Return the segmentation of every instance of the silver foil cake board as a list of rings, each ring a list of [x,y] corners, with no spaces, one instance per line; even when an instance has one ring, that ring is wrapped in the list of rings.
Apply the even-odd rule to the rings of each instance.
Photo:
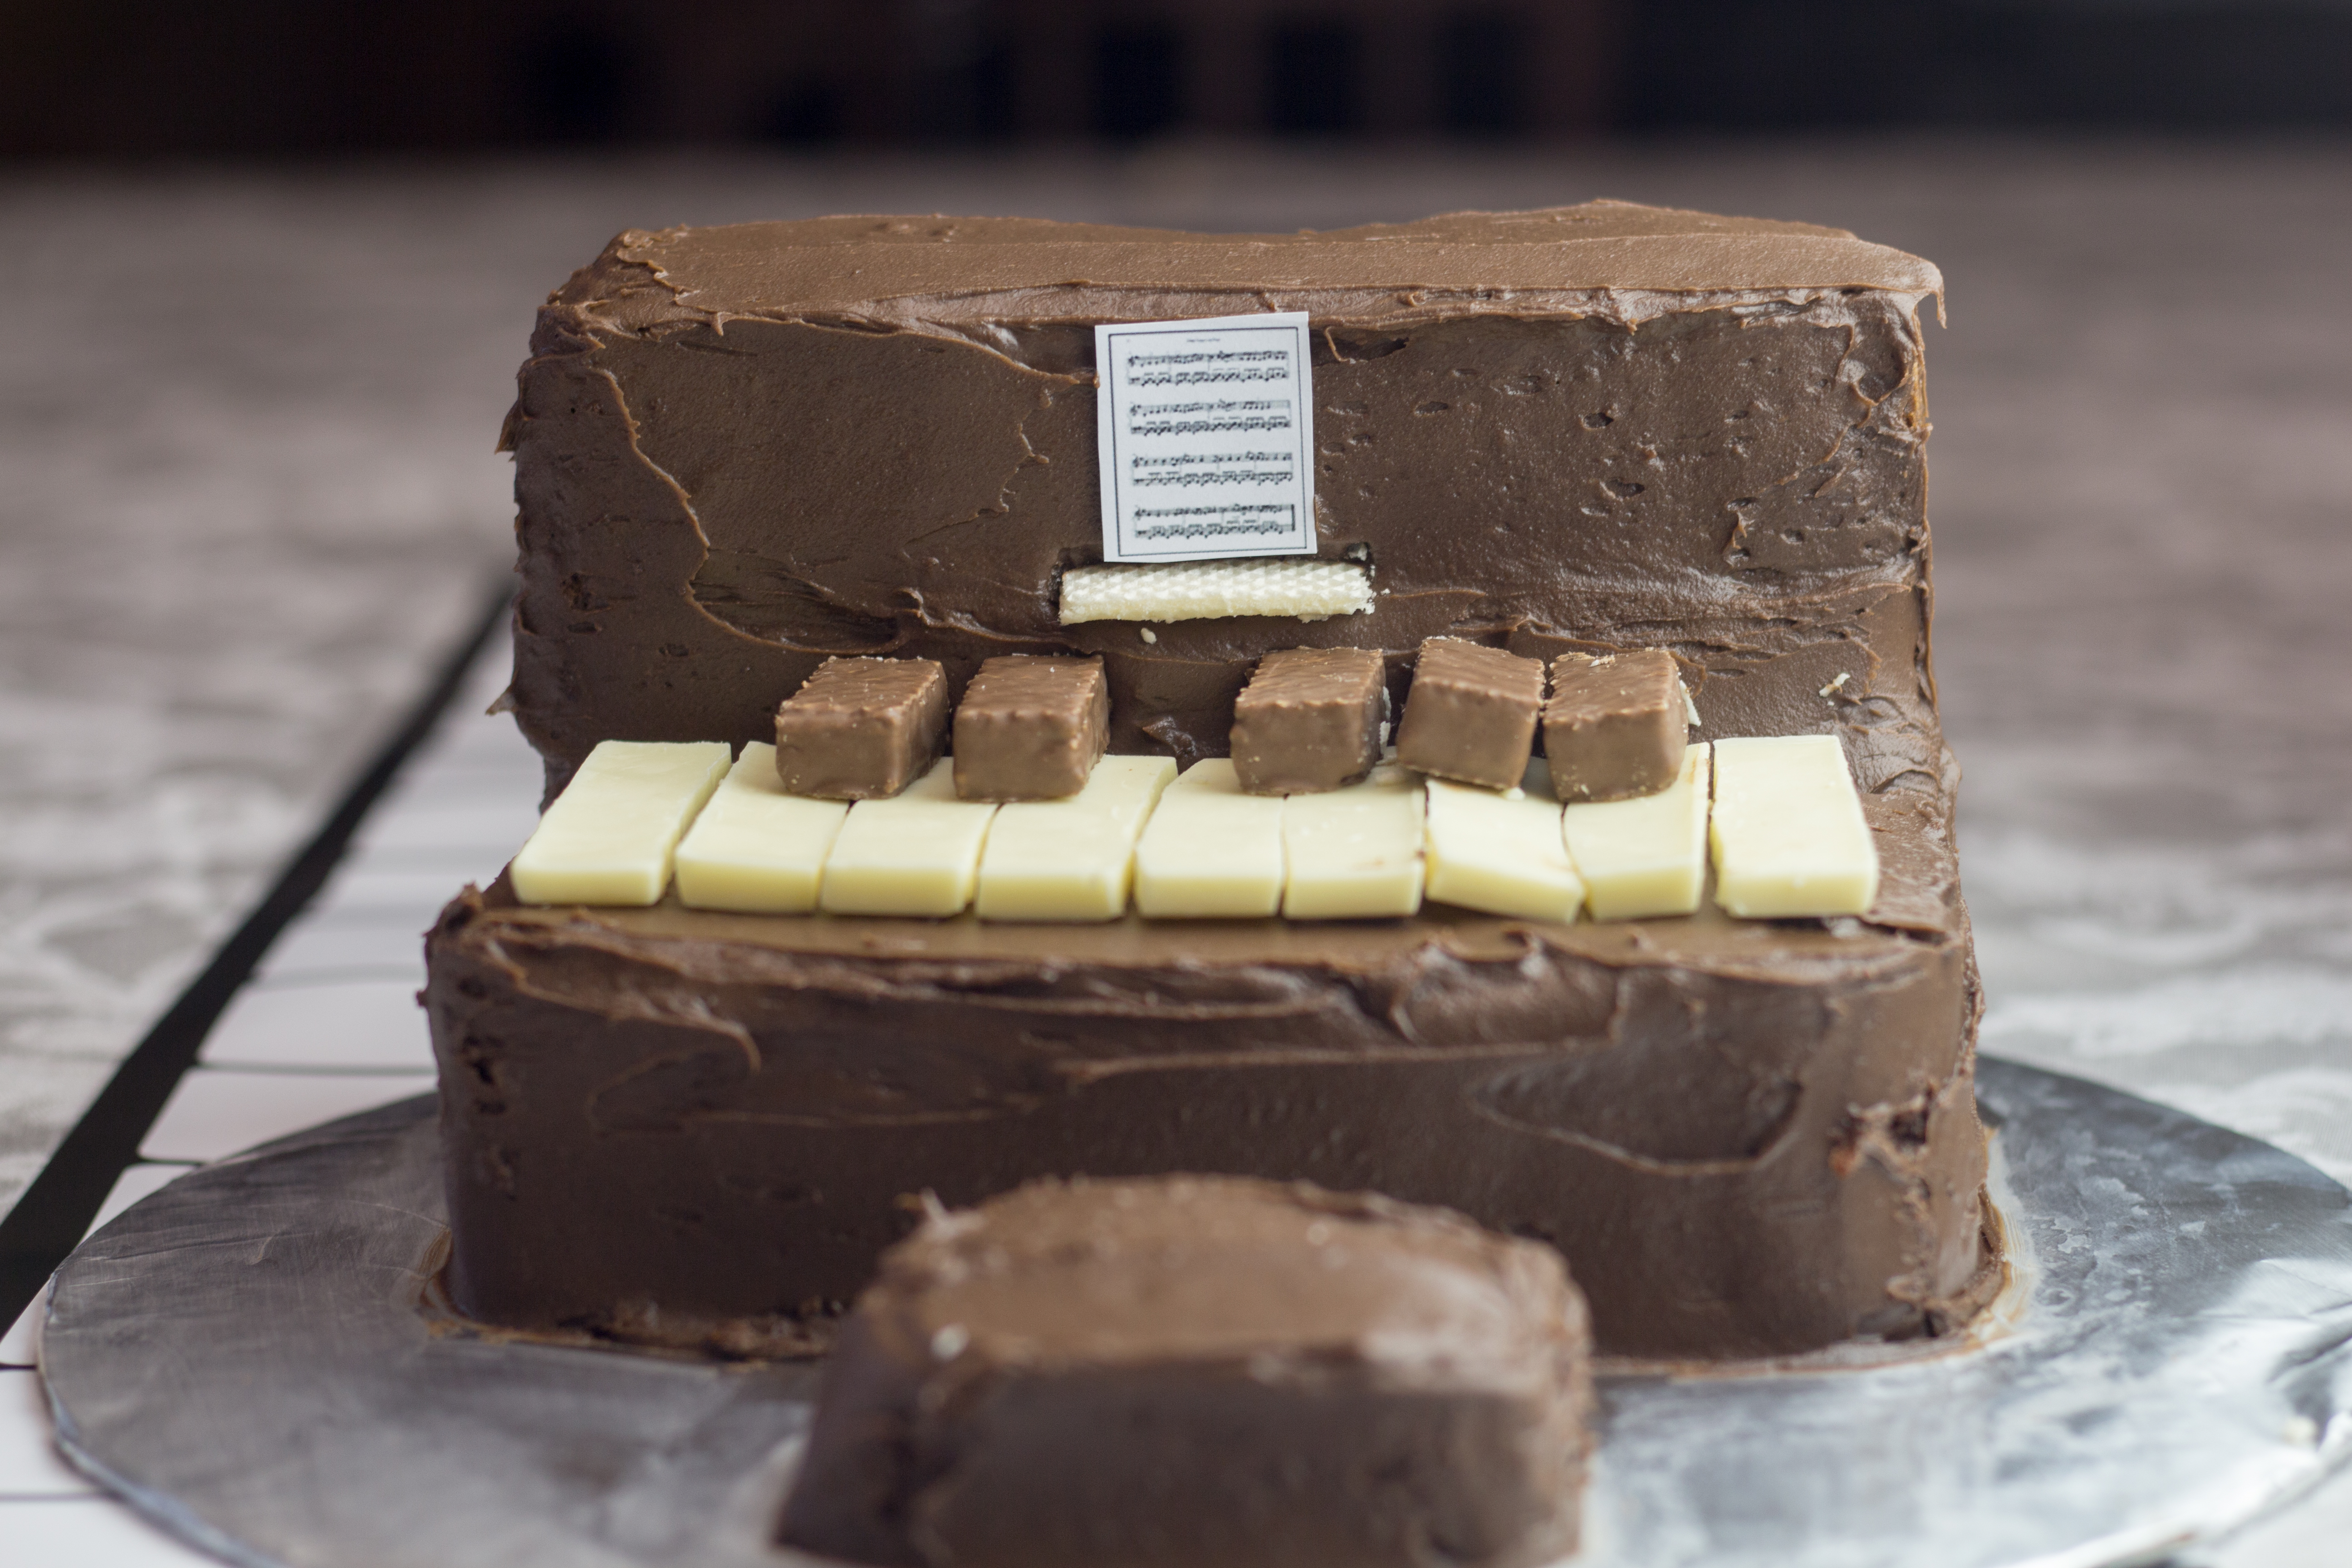
[[[1905,1563],[1918,1568],[2145,1563],[2231,1530],[2316,1482],[2352,1445],[2352,1194],[2269,1145],[2082,1081],[1988,1058],[1979,1071],[2017,1279],[1974,1331],[1927,1347],[1859,1346],[1769,1365],[1605,1373],[1583,1568]],[[807,1425],[816,1373],[806,1363],[738,1364],[457,1332],[427,1305],[446,1240],[431,1100],[420,1098],[303,1133],[186,1176],[100,1230],[59,1271],[41,1352],[61,1445],[79,1466],[173,1532],[234,1563],[305,1568],[564,1568],[812,1563],[767,1543]]]

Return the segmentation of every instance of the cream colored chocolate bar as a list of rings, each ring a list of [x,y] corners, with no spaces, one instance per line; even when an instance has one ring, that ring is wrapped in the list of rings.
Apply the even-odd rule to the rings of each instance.
[[[724,742],[648,742],[609,740],[597,743],[514,859],[509,869],[516,898],[525,903],[648,906],[659,901],[668,884],[677,841],[729,770],[730,748]]]
[[[676,875],[680,902],[691,908],[751,913],[803,913],[816,909],[824,863],[850,806],[846,802],[793,795],[782,787],[772,743],[751,742],[677,848]]]
[[[1693,913],[1702,901],[1706,867],[1710,747],[1695,742],[1686,747],[1675,782],[1652,795],[1606,802],[1570,804],[1563,814],[1564,841],[1586,886],[1588,909],[1595,921],[1612,921]]]
[[[1128,906],[1137,840],[1176,771],[1172,759],[1113,755],[1101,758],[1077,795],[1059,799],[1005,804],[992,822],[980,866],[975,913],[992,921],[1101,921],[1119,917]]]
[[[1283,836],[1284,798],[1244,793],[1229,757],[1201,760],[1168,784],[1138,842],[1134,865],[1134,902],[1139,912],[1149,918],[1264,918],[1275,915],[1282,903],[1286,866]]]
[[[1063,574],[1058,615],[1064,626],[1093,621],[1164,622],[1242,616],[1295,616],[1305,621],[1370,611],[1372,601],[1369,568],[1349,562],[1298,558],[1235,560],[1071,567]]]
[[[1864,914],[1874,900],[1879,874],[1878,858],[1842,746],[1835,735],[1727,739],[1717,742],[1711,827],[1717,904],[1737,917],[1759,919]]]
[[[1282,914],[1292,920],[1375,918],[1410,915],[1419,908],[1423,892],[1423,791],[1418,776],[1392,763],[1378,765],[1364,782],[1330,791],[1284,798],[1283,837],[1287,863]]]
[[[1528,786],[1510,794],[1431,778],[1426,783],[1426,898],[1481,912],[1572,923],[1587,893],[1562,837],[1560,804],[1551,795],[1543,763],[1530,769]]]
[[[955,792],[951,759],[942,759],[895,797],[859,800],[851,806],[827,858],[819,891],[819,907],[829,913],[942,917],[959,913],[971,902],[983,848],[998,805],[960,799]]]

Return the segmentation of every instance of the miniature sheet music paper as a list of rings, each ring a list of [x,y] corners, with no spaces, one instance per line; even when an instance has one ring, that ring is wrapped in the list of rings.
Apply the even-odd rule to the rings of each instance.
[[[1199,320],[1100,325],[1096,328],[1104,559],[1108,562],[1169,562],[1314,553],[1312,394],[1307,314],[1286,312]]]

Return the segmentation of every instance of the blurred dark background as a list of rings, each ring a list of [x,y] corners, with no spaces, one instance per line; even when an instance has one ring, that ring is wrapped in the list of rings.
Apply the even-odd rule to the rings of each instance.
[[[2287,0],[426,0],[362,5],[310,1],[0,0],[0,157],[445,152],[606,144],[811,147],[1145,141],[1160,137],[1560,139],[1615,132],[1912,129],[2282,130],[2352,121],[2352,4]]]

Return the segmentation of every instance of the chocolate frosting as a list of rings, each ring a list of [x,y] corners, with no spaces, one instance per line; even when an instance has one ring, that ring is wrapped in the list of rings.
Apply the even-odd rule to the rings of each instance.
[[[1976,991],[1944,816],[1916,796],[1868,801],[1885,866],[1870,922],[1743,922],[1720,916],[1562,927],[1432,908],[1407,921],[1123,921],[1076,927],[645,910],[520,908],[503,885],[459,899],[430,937],[427,999],[441,1069],[458,1301],[489,1321],[738,1345],[845,1303],[910,1222],[900,1197],[928,1188],[961,1205],[1048,1174],[1213,1171],[1318,1182],[1455,1207],[1488,1226],[1559,1244],[1590,1298],[1602,1347],[1625,1355],[1780,1354],[1855,1335],[1934,1332],[1969,1312],[1989,1278],[1978,1238],[1984,1152],[1970,1077]]]
[[[1210,237],[1004,219],[842,218],[623,235],[544,308],[504,439],[517,456],[523,580],[511,705],[559,783],[598,739],[760,738],[772,707],[828,654],[936,657],[957,689],[992,653],[1102,652],[1112,684],[1111,750],[1222,755],[1234,697],[1257,657],[1305,642],[1380,648],[1401,700],[1406,664],[1425,636],[1459,636],[1535,656],[1664,645],[1683,661],[1709,735],[1841,731],[1869,788],[1943,775],[1927,659],[1926,409],[1916,305],[1941,284],[1927,262],[1829,230],[1597,202],[1540,213],[1454,216],[1318,235]],[[1304,309],[1314,322],[1318,552],[1371,563],[1375,609],[1307,626],[1274,616],[1178,623],[1147,641],[1123,623],[1057,624],[1057,573],[1100,559],[1091,344],[1097,322]]]
[[[974,1568],[1419,1568],[1435,1560],[1476,1568],[1552,1562],[1574,1549],[1590,1394],[1589,1342],[1582,1303],[1549,1248],[1484,1233],[1443,1212],[1298,1185],[1181,1176],[1145,1182],[1034,1184],[968,1212],[940,1213],[884,1258],[829,1365],[800,1481],[784,1511],[784,1543],[864,1563]]]
[[[1832,228],[1793,222],[1730,217],[1604,200],[1570,207],[1513,213],[1458,212],[1412,223],[1281,235],[1210,235],[1024,218],[860,216],[625,233],[614,242],[618,259],[655,275],[683,310],[734,314],[745,300],[844,311],[907,300],[981,296],[1046,287],[1231,293],[1296,290],[1328,298],[1355,290],[1474,293],[1600,289],[1672,292],[1810,289],[1868,289],[1927,295],[1943,287],[1933,264]]]

